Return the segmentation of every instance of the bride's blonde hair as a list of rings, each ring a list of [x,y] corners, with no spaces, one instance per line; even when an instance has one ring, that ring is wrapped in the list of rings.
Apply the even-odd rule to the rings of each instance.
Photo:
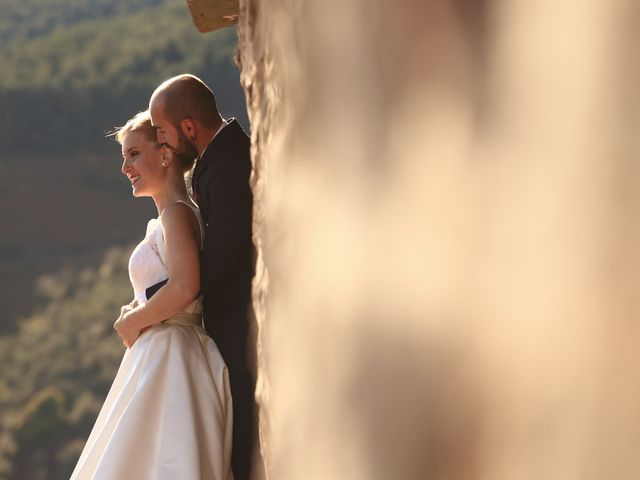
[[[122,144],[126,135],[131,132],[138,132],[143,134],[145,138],[157,144],[158,149],[160,145],[157,140],[156,129],[157,128],[152,125],[149,110],[145,110],[136,114],[135,116],[130,119],[122,127],[117,127],[110,133],[120,145]]]

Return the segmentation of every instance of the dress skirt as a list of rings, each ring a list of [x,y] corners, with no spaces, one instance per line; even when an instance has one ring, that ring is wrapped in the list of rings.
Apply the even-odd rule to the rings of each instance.
[[[85,480],[231,480],[232,404],[227,367],[214,342],[200,325],[200,315],[181,314],[144,332],[125,353],[116,376],[71,478]]]

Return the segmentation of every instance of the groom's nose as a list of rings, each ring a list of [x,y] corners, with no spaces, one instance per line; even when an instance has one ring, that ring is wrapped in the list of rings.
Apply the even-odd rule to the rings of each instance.
[[[161,143],[161,145],[166,143],[166,137],[164,133],[164,132],[157,131],[157,140],[160,145]]]

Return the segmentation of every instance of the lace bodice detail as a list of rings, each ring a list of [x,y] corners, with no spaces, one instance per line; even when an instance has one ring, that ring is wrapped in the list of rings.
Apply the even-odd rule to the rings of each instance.
[[[145,289],[169,277],[168,271],[165,262],[165,250],[163,233],[161,223],[159,219],[153,219],[148,222],[145,237],[135,248],[130,256],[128,268],[130,280],[134,291],[134,297],[141,303],[146,303]],[[200,296],[185,309],[183,313],[202,313],[202,297]],[[187,204],[195,213],[201,226],[202,222],[198,210]]]
[[[158,231],[162,229],[159,219],[152,219],[148,223],[145,237],[136,247],[132,253],[128,263],[129,275],[134,291],[134,295],[137,299],[146,288],[164,279],[168,278],[168,272],[160,256],[157,239]]]

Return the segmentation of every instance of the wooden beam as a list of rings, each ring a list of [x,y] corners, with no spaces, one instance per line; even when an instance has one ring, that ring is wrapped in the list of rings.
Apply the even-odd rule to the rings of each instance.
[[[191,13],[194,25],[202,33],[233,25],[238,22],[239,10],[239,0],[186,0]]]

